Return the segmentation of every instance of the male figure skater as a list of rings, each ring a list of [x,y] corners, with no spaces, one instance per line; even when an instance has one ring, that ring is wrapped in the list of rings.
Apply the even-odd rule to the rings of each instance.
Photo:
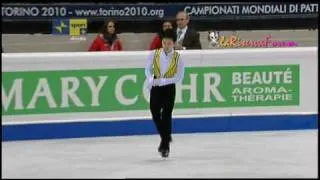
[[[175,97],[176,93],[175,84],[183,80],[184,72],[184,65],[181,59],[180,53],[174,50],[174,45],[176,41],[177,37],[175,31],[171,29],[167,29],[164,33],[162,40],[162,48],[152,51],[148,57],[146,66],[145,70],[145,74],[148,81],[148,89],[151,90],[150,95],[150,108],[153,120],[160,136],[161,140],[158,150],[162,157],[168,157],[170,149],[170,143],[172,140],[171,134],[172,132],[172,112],[174,107]]]

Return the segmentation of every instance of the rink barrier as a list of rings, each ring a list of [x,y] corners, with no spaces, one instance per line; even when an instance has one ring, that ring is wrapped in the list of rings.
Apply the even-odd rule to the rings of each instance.
[[[151,125],[150,114],[148,107],[148,95],[145,86],[144,68],[149,51],[132,52],[93,52],[70,53],[2,53],[2,140],[18,140],[54,138],[112,136],[138,134],[151,134],[155,132]],[[318,85],[317,47],[290,48],[225,49],[217,50],[198,50],[180,51],[186,67],[186,71],[183,83],[178,85],[174,115],[178,118],[174,121],[179,125],[173,130],[177,133],[202,132],[217,132],[263,130],[272,130],[314,128],[317,123]],[[190,128],[183,128],[184,121]],[[271,76],[272,80],[262,79]],[[101,121],[102,117],[109,119]],[[140,125],[147,126],[140,129]],[[180,117],[187,114],[189,117]]]
[[[32,140],[49,139],[79,138],[86,137],[104,137],[119,136],[142,135],[148,135],[157,134],[155,127],[151,119],[131,119],[133,120],[117,121],[101,121],[79,122],[55,123],[20,124],[18,125],[6,125],[2,126],[2,141]],[[318,115],[314,114],[305,114],[303,115],[276,115],[254,116],[240,116],[218,117],[180,118],[174,118],[172,127],[174,134],[187,133],[207,133],[228,132],[251,131],[268,131],[291,130],[318,129]]]

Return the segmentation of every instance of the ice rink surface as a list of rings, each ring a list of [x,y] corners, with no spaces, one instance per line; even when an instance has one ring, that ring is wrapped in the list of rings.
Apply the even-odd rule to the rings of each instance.
[[[272,178],[318,178],[318,130],[299,130],[295,131],[236,132],[212,133],[174,134],[169,159],[161,159],[156,149],[159,143],[159,137],[155,135],[122,137],[109,137],[51,140],[2,142],[2,178],[9,178],[172,178]]]

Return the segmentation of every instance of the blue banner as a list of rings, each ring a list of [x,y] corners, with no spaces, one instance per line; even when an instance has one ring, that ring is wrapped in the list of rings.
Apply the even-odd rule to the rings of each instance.
[[[210,20],[233,19],[255,19],[278,18],[295,18],[318,17],[318,3],[258,3],[193,3],[175,4],[171,3],[163,4],[147,4],[143,3],[139,4],[2,4],[2,20],[28,19],[33,20],[50,20],[54,18],[86,18],[90,20],[94,20],[110,18],[118,20],[144,20],[148,21],[150,20],[173,19],[175,18],[177,12],[183,10],[189,14],[193,20]]]

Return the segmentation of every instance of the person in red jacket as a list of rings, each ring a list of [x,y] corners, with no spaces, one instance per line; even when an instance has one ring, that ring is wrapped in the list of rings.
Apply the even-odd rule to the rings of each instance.
[[[173,29],[172,23],[169,21],[164,21],[162,25],[162,27],[161,31],[154,36],[149,48],[149,50],[152,50],[157,49],[162,47],[162,40],[163,32],[167,29]]]
[[[89,48],[89,51],[122,51],[123,49],[122,44],[115,31],[115,22],[111,20],[105,23],[101,29],[100,32]]]

